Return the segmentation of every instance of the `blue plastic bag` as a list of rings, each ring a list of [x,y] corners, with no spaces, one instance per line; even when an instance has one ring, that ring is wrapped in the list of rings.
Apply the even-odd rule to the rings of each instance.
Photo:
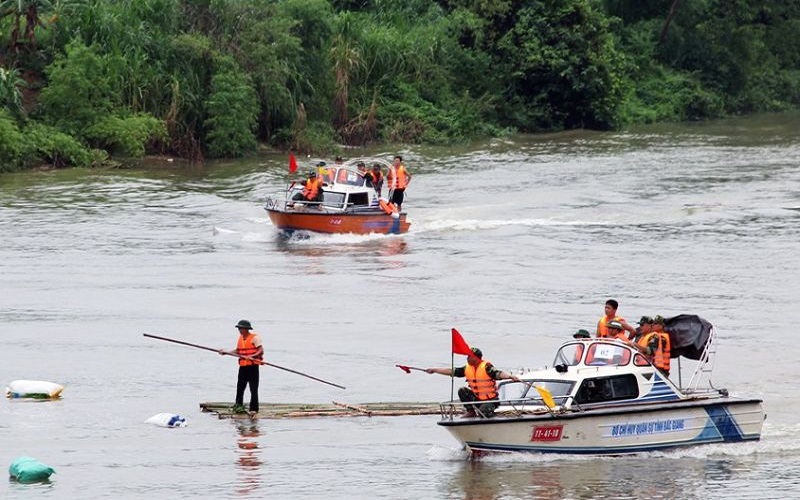
[[[50,467],[43,464],[34,458],[25,456],[21,456],[14,460],[9,467],[9,472],[10,476],[20,482],[25,483],[47,480],[55,471]]]

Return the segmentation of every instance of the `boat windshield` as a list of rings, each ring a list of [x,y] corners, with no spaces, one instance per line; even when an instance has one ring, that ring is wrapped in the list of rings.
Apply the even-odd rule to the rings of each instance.
[[[363,175],[356,170],[351,169],[347,167],[341,167],[337,170],[336,177],[336,182],[342,184],[346,184],[356,186],[362,186],[366,183]]]
[[[630,363],[631,353],[629,349],[621,345],[616,345],[605,343],[593,343],[588,347],[584,363],[589,366],[608,365],[621,366]]]
[[[559,365],[574,366],[579,364],[583,358],[584,364],[591,366],[609,365],[620,366],[626,365],[630,362],[631,354],[630,350],[623,346],[605,342],[597,342],[581,341],[567,344],[561,347],[557,353],[553,365]]]
[[[536,380],[530,381],[526,381],[520,382],[506,382],[500,385],[499,390],[499,397],[501,401],[519,402],[525,400],[540,400],[541,396],[535,387],[543,388],[550,393],[557,404],[563,404],[563,401],[571,392],[574,382],[570,381]]]
[[[571,343],[561,347],[557,353],[553,365],[562,365],[573,366],[578,364],[582,359],[587,343],[583,342],[579,342],[575,343]]]

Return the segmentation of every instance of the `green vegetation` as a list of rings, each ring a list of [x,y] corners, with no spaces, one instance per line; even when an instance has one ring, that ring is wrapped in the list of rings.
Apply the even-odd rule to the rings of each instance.
[[[42,165],[88,166],[105,162],[110,155],[135,157],[154,152],[196,159],[247,155],[259,142],[309,153],[331,153],[341,144],[362,145],[381,142],[448,143],[513,131],[534,132],[578,128],[615,129],[634,123],[709,119],[734,114],[792,109],[800,106],[800,3],[777,0],[750,2],[743,0],[537,0],[58,0],[0,0],[0,172]]]

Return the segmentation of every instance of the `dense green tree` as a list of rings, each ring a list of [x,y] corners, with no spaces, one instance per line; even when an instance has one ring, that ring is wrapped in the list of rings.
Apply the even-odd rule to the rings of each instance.
[[[207,115],[205,126],[208,131],[206,138],[210,157],[237,157],[255,149],[256,144],[255,131],[258,114],[257,107],[258,101],[249,77],[245,74],[229,59],[223,59],[217,63],[219,68],[212,78],[210,92],[205,103]]]
[[[0,0],[0,129],[0,161],[6,169],[47,162],[57,166],[98,163],[106,152],[134,156],[153,149],[199,160],[206,156],[236,156],[251,150],[257,140],[324,154],[344,143],[357,144],[380,141],[445,143],[509,129],[540,131],[581,127],[604,129],[640,122],[713,118],[732,113],[785,109],[800,106],[800,3],[777,0],[750,2],[743,0],[533,0],[58,0]]]
[[[84,129],[112,113],[115,96],[112,91],[112,83],[113,75],[110,75],[104,58],[96,47],[90,47],[77,40],[66,47],[66,54],[57,58],[55,62],[46,69],[49,83],[42,91],[40,98],[42,112],[47,120],[61,131],[78,138],[84,138]]]
[[[147,114],[131,115],[114,90],[113,82],[118,81],[119,57],[110,55],[102,56],[95,47],[88,47],[78,40],[67,46],[66,56],[58,59],[48,68],[50,83],[43,90],[41,96],[42,112],[49,122],[68,135],[91,142],[111,150],[118,148],[120,153],[135,156],[144,155],[144,145],[151,140],[164,139],[164,124]]]
[[[302,59],[302,40],[292,32],[298,21],[290,16],[281,4],[266,0],[257,2],[249,7],[241,3],[232,4],[218,13],[221,25],[217,30],[223,47],[230,47],[229,54],[234,57],[241,68],[251,76],[259,101],[259,137],[263,140],[269,140],[279,129],[292,123],[296,115],[296,108],[302,97],[298,92],[305,77]]]
[[[21,78],[18,69],[6,69],[0,66],[0,109],[4,108],[18,118],[22,117],[24,113],[22,102],[22,98],[21,89],[27,85],[25,81]]]
[[[16,170],[24,166],[23,158],[24,154],[24,150],[22,146],[24,143],[24,137],[16,120],[9,114],[7,110],[0,108],[0,173]]]
[[[623,91],[623,55],[617,51],[607,18],[588,0],[554,0],[545,2],[533,2],[517,11],[514,27],[498,40],[497,55],[507,87],[504,109],[501,114],[509,119],[510,123],[524,130],[534,131],[582,127],[597,129],[606,129],[618,126],[618,108]]]
[[[24,39],[30,50],[36,46],[36,32],[37,28],[44,25],[43,15],[53,10],[53,2],[46,0],[0,0],[0,19],[8,17],[11,18],[11,28],[9,44],[12,48],[17,49],[20,44],[20,39]],[[24,19],[24,30],[22,25]]]

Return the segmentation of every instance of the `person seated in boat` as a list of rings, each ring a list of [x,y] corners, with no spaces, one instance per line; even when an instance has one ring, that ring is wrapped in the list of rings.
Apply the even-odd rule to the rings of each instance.
[[[635,333],[631,340],[632,342],[636,343],[647,334],[651,333],[653,324],[653,319],[648,316],[642,316],[638,323],[639,326],[635,329]]]
[[[316,172],[313,170],[308,173],[308,178],[300,183],[304,186],[303,191],[295,194],[292,200],[311,202],[321,202],[323,197],[322,180],[318,177]]]
[[[587,351],[584,363],[588,366],[598,366],[602,365],[619,366],[626,365],[630,361],[631,355],[630,350],[622,346],[601,342],[597,342],[590,345]]]
[[[590,334],[587,330],[583,329],[579,329],[574,335],[573,333],[573,338],[583,340],[591,339],[591,335]]]
[[[345,184],[357,186],[364,184],[360,176],[355,172],[349,169],[345,168],[339,168],[338,170],[336,182],[340,184]]]
[[[328,168],[325,161],[318,161],[316,164],[316,169],[318,177],[324,185],[327,184],[332,184],[334,181],[335,167]]]
[[[663,330],[664,324],[664,318],[658,315],[653,318],[652,331],[638,340],[637,345],[643,353],[655,367],[669,377],[671,352],[671,341],[668,333]]]
[[[362,176],[366,176],[367,174],[367,170],[365,162],[361,161],[360,160],[357,164],[357,169]]]
[[[611,321],[606,324],[606,335],[602,338],[607,338],[616,339],[624,341],[628,341],[628,336],[624,329],[623,323],[616,321]]]
[[[575,345],[574,350],[575,348],[572,365],[577,365],[580,361],[583,355],[585,349],[585,345]],[[573,338],[583,341],[590,341],[591,337],[590,333],[584,329],[580,329],[575,333],[573,334]]]
[[[632,335],[635,333],[635,329],[625,321],[625,319],[617,314],[617,312],[619,305],[617,301],[613,299],[610,299],[605,302],[604,311],[605,314],[599,320],[597,325],[596,336],[599,338],[608,337],[607,324],[612,321],[615,321],[622,325],[623,329]],[[625,339],[627,339],[629,335],[625,334]]]
[[[520,382],[519,378],[512,374],[495,368],[490,362],[483,359],[481,350],[473,347],[467,358],[467,365],[456,368],[428,368],[424,371],[430,374],[435,373],[453,377],[465,377],[468,387],[461,387],[458,392],[459,399],[464,405],[466,410],[465,417],[474,417],[479,414],[484,417],[489,418],[494,415],[494,411],[499,404],[496,380],[502,380],[506,379]],[[479,403],[477,404],[465,404],[467,403]]]
[[[384,178],[380,164],[375,163],[370,171],[365,174],[365,178],[367,179],[367,185],[373,187],[380,198],[381,194]]]
[[[581,387],[577,395],[576,400],[582,403],[598,402],[604,400],[603,396],[604,392],[595,380],[587,380]]]

